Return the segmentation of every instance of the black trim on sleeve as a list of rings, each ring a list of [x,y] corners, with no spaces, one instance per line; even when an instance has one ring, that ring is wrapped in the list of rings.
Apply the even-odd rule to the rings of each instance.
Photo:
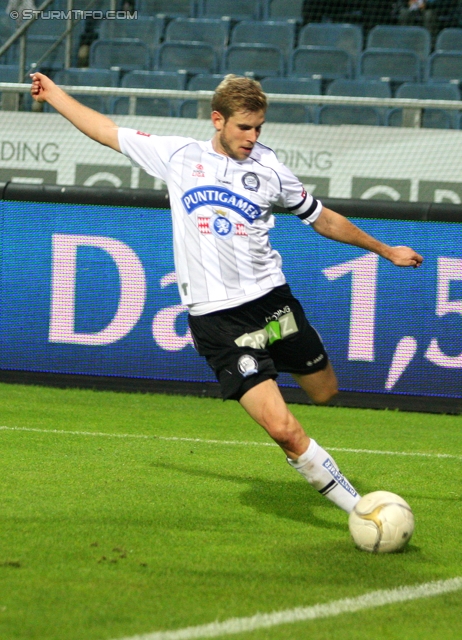
[[[306,200],[308,194],[307,194],[306,190],[303,190],[303,194],[304,196],[301,202],[295,206],[286,209],[289,211],[294,211],[299,208],[302,207]]]
[[[314,213],[319,204],[319,201],[314,198],[313,197],[313,201],[311,205],[308,209],[308,210],[300,214],[296,214],[297,216],[300,220],[304,220]]]

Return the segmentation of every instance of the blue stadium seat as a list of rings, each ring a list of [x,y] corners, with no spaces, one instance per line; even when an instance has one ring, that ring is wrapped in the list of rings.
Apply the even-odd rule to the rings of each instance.
[[[184,90],[186,83],[186,73],[174,71],[142,71],[138,70],[127,73],[123,78],[121,83],[121,87],[132,88],[161,89],[174,90]]]
[[[328,125],[360,125],[377,126],[382,124],[382,119],[380,111],[374,107],[366,106],[334,105],[324,105],[318,109],[317,124]]]
[[[0,64],[0,82],[14,82],[14,83],[18,82],[19,70],[19,65],[8,65]],[[0,110],[2,106],[2,94],[0,91]]]
[[[91,68],[69,68],[58,71],[54,74],[53,80],[59,85],[82,86],[90,86],[113,87],[118,86],[119,73],[115,70]]]
[[[285,103],[272,103],[270,102],[267,109],[265,120],[269,123],[273,122],[280,123],[303,124],[312,122],[312,117],[309,105]]]
[[[178,116],[182,118],[187,118],[196,119],[198,111],[198,101],[190,99],[192,100],[185,100],[181,101],[179,105]]]
[[[422,115],[421,128],[451,129],[453,122],[450,112],[440,109],[424,109]],[[398,127],[402,127],[403,109],[399,108],[396,108],[389,111],[386,122],[387,126]]]
[[[394,83],[413,82],[420,82],[421,74],[420,60],[416,53],[407,50],[379,49],[365,49],[360,57],[359,66],[359,77],[365,79],[374,80],[379,80],[385,78]]]
[[[37,19],[32,23],[27,32],[27,36],[31,35],[38,36],[36,35],[44,36],[42,35],[51,36],[59,36],[67,29],[68,25],[67,20],[49,19]],[[46,11],[50,11],[49,7]]]
[[[274,77],[262,78],[261,84],[265,93],[273,93],[299,95],[321,95],[321,83],[320,79],[287,77],[287,78]]]
[[[263,0],[263,18],[266,20],[294,20],[298,23],[303,23],[303,12],[302,14],[304,0]]]
[[[292,77],[286,78],[272,77],[262,79],[261,84],[264,91],[269,94],[273,93],[280,94],[305,95],[321,95],[321,80],[310,78],[296,78]],[[299,106],[287,103],[272,103],[270,99],[269,112],[270,110],[271,121],[297,121],[310,122],[314,121],[315,107],[311,105],[302,105],[307,112],[302,117],[300,109],[292,109],[292,107]],[[288,113],[291,113],[292,120],[279,120],[284,115],[280,113],[286,105],[288,108]]]
[[[457,84],[459,84],[462,78],[462,52],[450,51],[435,51],[429,58],[428,63],[427,74],[428,80],[435,82],[447,82],[451,81]]]
[[[318,23],[309,23],[302,27],[299,34],[298,46],[327,46],[345,51],[350,54],[355,65],[363,48],[363,35],[361,27],[352,24]]]
[[[295,39],[295,23],[287,21],[286,22],[268,21],[241,21],[232,29],[230,44],[247,43],[258,43],[275,45],[279,47],[284,54],[286,63],[287,63],[294,47]]]
[[[175,117],[177,113],[172,101],[164,98],[153,98],[141,97],[136,99],[135,115],[143,116],[162,117]],[[129,97],[119,97],[111,100],[110,113],[114,114],[125,115],[129,114]]]
[[[41,58],[56,42],[56,36],[30,36],[27,38],[26,59],[26,73],[33,64],[37,64]],[[57,70],[64,67],[65,57],[65,45],[62,41],[55,50],[42,61],[37,69]],[[18,50],[16,47],[14,63],[18,63]]]
[[[197,74],[190,79],[187,86],[187,89],[193,91],[214,91],[218,85],[223,79],[223,74]]]
[[[86,95],[72,94],[74,98],[84,105],[101,113],[106,114],[110,113],[108,106],[108,100],[104,97],[96,95]],[[56,110],[47,103],[44,103],[44,112],[53,113],[57,113]]]
[[[154,16],[157,14],[164,14],[166,17],[171,18],[183,16],[184,17],[193,17],[196,15],[195,10],[196,0],[140,0],[138,8],[140,16]]]
[[[385,81],[375,80],[370,81],[359,79],[354,80],[342,79],[337,79],[330,84],[327,90],[326,95],[358,97],[367,97],[388,98],[392,97],[391,89],[389,83]]]
[[[448,83],[405,83],[398,88],[396,95],[397,98],[405,98],[423,100],[460,100],[460,91],[456,85]],[[427,128],[458,128],[458,112],[442,109],[435,109],[424,109],[422,115],[422,127]],[[388,116],[388,122],[389,126],[401,126],[402,116],[402,109],[392,109]]]
[[[371,29],[367,38],[366,49],[396,49],[414,51],[421,61],[425,61],[430,53],[431,47],[431,37],[429,31],[423,27],[417,26],[406,26],[378,25]]]
[[[90,49],[89,62],[89,66],[93,68],[110,68],[115,67],[119,68],[123,71],[129,71],[137,69],[143,69],[148,70],[150,67],[150,57],[149,50],[146,44],[138,40],[122,38],[118,39],[98,40],[92,43]]]
[[[220,57],[224,49],[228,43],[230,24],[229,19],[189,18],[178,18],[171,21],[168,25],[165,34],[165,41],[170,42],[202,42],[211,45]]]
[[[18,65],[8,65],[0,64],[0,82],[17,82],[19,74],[19,69]]]
[[[15,32],[16,28],[16,22],[10,19],[8,15],[0,13],[0,43],[5,43],[11,35]]]
[[[279,47],[273,45],[259,44],[235,44],[228,47],[224,53],[222,65],[222,73],[233,73],[239,75],[251,74],[257,77],[276,76],[284,76],[284,57]]]
[[[462,51],[462,28],[446,28],[441,30],[436,39],[435,47],[435,51]]]
[[[198,7],[198,13],[200,17],[217,18],[224,16],[228,16],[233,20],[239,21],[242,20],[256,20],[260,18],[260,0],[199,0]]]
[[[346,52],[342,50],[329,47],[321,47],[304,46],[296,48],[293,53],[289,65],[289,74],[293,76],[304,77],[319,77],[325,80],[331,80],[339,78],[352,78],[353,74],[353,66],[351,56]]]
[[[118,81],[119,75],[118,71],[105,69],[77,68],[61,69],[55,73],[53,79],[58,85],[77,86],[87,86],[114,87],[118,86]],[[103,113],[109,113],[109,101],[106,97],[94,95],[80,95],[72,94],[78,101],[87,106]],[[45,105],[44,111],[55,112],[49,105]]]
[[[185,70],[190,74],[209,73],[215,73],[217,70],[217,58],[213,47],[205,43],[200,43],[194,42],[188,43],[164,42],[157,51],[155,65],[156,70],[174,71]]]
[[[177,90],[184,90],[185,88],[187,74],[185,72],[167,71],[132,71],[124,76],[121,83],[121,87],[134,88],[158,89]],[[138,107],[138,100],[142,99],[137,97],[136,111],[138,115],[146,115],[138,113],[140,110],[152,108],[156,115],[164,115],[168,112],[174,115],[177,114],[179,100],[163,98],[158,102],[149,103],[141,101]],[[117,104],[117,108],[128,112],[128,103],[122,100]],[[169,101],[170,105],[165,104]]]
[[[163,36],[165,22],[165,18],[161,15],[155,16],[140,16],[135,20],[122,19],[114,20],[106,20],[102,21],[99,32],[99,38],[103,40],[125,38],[141,40],[148,48],[152,56],[152,54],[159,45]]]
[[[396,93],[396,98],[406,98],[424,100],[428,99],[435,100],[454,100],[458,101],[461,99],[461,95],[460,91],[456,85],[451,83],[405,83],[399,87]]]
[[[223,74],[197,74],[190,79],[187,86],[188,90],[195,91],[215,91],[216,88],[224,78]],[[179,117],[196,118],[198,110],[198,100],[189,99],[181,102],[179,106]]]

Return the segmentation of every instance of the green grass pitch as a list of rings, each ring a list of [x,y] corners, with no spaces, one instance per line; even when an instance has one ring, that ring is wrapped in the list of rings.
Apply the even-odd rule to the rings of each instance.
[[[361,493],[382,489],[399,493],[411,504],[417,521],[414,536],[403,554],[373,555],[356,550],[348,534],[347,515],[320,496],[285,461],[282,453],[236,403],[202,398],[57,389],[0,384],[0,639],[5,640],[117,640],[251,616],[355,598],[382,589],[394,589],[462,577],[461,459],[461,417],[389,411],[293,406],[294,412],[314,438],[332,452],[341,469]],[[446,594],[233,634],[237,640],[376,639],[455,640],[461,638],[461,589]]]

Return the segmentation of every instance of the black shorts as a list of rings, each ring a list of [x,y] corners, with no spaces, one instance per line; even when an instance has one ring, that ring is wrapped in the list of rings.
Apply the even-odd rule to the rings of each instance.
[[[327,366],[328,358],[319,334],[308,322],[301,305],[291,292],[290,288],[287,284],[278,287],[262,297],[234,308],[219,311],[199,316],[188,316],[189,324],[198,354],[206,358],[221,385],[223,398],[239,400],[249,389],[267,379],[275,379],[279,372],[284,372],[304,375],[317,372]]]

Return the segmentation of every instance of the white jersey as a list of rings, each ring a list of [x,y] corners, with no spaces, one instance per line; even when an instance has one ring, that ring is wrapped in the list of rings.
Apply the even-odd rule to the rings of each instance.
[[[183,137],[150,135],[131,129],[119,128],[119,142],[121,151],[149,174],[165,181],[169,192],[173,224],[174,259],[179,291],[182,301],[194,316],[236,306],[263,295],[275,287],[285,283],[281,257],[270,245],[268,233],[274,226],[273,205],[278,204],[291,211],[307,224],[315,221],[323,208],[321,203],[308,194],[301,183],[277,158],[274,151],[257,142],[248,158],[240,162],[215,152],[211,141],[205,142]]]

